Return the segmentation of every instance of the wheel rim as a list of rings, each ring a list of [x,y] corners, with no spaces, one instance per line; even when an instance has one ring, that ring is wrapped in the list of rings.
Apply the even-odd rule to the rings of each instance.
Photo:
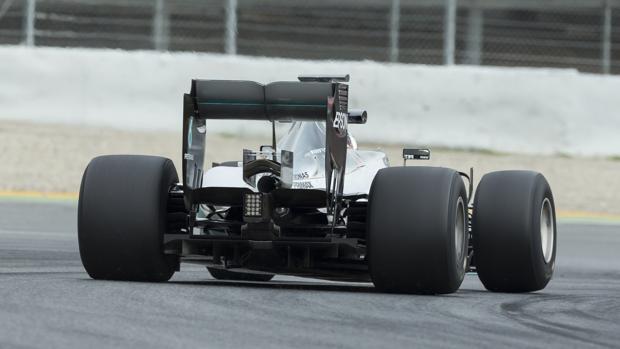
[[[457,204],[456,217],[454,229],[456,260],[457,265],[460,266],[465,267],[466,261],[465,254],[466,246],[465,246],[467,230],[465,207],[462,197],[459,197]]]
[[[541,245],[542,250],[545,263],[549,263],[553,255],[554,237],[554,227],[553,212],[549,198],[545,198],[542,205],[541,212],[540,223]]]

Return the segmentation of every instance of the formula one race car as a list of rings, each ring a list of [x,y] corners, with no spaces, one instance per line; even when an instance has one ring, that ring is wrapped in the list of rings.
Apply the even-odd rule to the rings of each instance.
[[[487,174],[481,180],[471,203],[473,171],[465,173],[441,167],[406,166],[406,160],[429,159],[429,149],[403,149],[403,167],[389,167],[385,153],[358,150],[356,142],[348,130],[348,124],[365,124],[367,112],[349,110],[348,76],[304,76],[297,81],[275,82],[265,85],[249,81],[193,80],[190,93],[184,95],[182,167],[182,184],[171,160],[159,157],[114,155],[94,158],[85,170],[81,184],[78,213],[78,233],[81,258],[87,273],[95,279],[147,281],[168,281],[182,262],[204,264],[215,279],[268,282],[275,273],[352,282],[372,282],[380,291],[410,293],[451,293],[458,290],[466,272],[475,271],[487,289],[502,292],[526,292],[544,289],[553,274],[556,251],[555,207],[551,190],[543,174],[526,171],[504,171]],[[204,173],[207,120],[227,119],[264,120],[273,126],[272,144],[243,152],[241,159],[215,164]],[[276,142],[274,122],[290,122],[290,131]]]

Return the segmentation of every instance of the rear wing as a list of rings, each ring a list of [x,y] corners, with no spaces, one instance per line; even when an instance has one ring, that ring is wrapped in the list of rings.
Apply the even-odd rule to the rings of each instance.
[[[190,94],[194,101],[198,117],[208,119],[230,119],[275,121],[310,120],[325,120],[327,111],[327,97],[334,95],[335,84],[323,82],[297,82],[293,81],[277,82],[264,85],[251,81],[217,80],[193,80]]]
[[[348,110],[348,85],[333,77],[329,82],[327,77],[314,78],[303,77],[302,81],[291,81],[275,82],[264,85],[251,81],[225,80],[193,80],[190,93],[184,95],[183,122],[183,172],[186,206],[196,205],[199,200],[192,197],[192,191],[201,188],[204,168],[205,140],[208,120],[262,120],[271,122],[280,121],[326,121],[326,184],[328,200],[335,202],[342,193],[346,161],[347,141],[347,129],[350,116]],[[362,120],[360,113],[353,113],[352,120]],[[367,118],[363,112],[363,122]]]

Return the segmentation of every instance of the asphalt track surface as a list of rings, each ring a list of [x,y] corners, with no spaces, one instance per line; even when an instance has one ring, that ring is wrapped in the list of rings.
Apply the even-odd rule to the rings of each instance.
[[[498,294],[485,291],[475,275],[468,275],[459,292],[451,295],[437,296],[394,295],[377,293],[369,284],[336,283],[289,277],[276,277],[273,282],[263,284],[214,281],[201,266],[184,265],[168,284],[93,281],[82,268],[77,249],[75,203],[0,201],[0,348],[134,347],[215,347],[219,348],[324,347],[336,348],[482,347],[525,347],[556,348],[620,347],[620,226],[607,224],[559,224],[559,251],[555,276],[545,291],[529,294]]]

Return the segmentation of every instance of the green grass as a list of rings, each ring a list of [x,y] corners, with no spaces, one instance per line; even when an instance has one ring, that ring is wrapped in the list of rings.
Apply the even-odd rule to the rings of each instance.
[[[440,151],[456,152],[463,153],[475,153],[484,155],[495,156],[505,156],[510,154],[503,152],[494,150],[486,148],[466,147],[443,147],[439,146],[437,147],[431,147],[431,153],[433,150]]]
[[[608,157],[609,160],[616,161],[620,161],[620,155],[616,155]]]
[[[225,132],[220,132],[214,133],[221,137],[227,139],[238,138],[239,136],[238,134],[232,133],[223,131]]]

